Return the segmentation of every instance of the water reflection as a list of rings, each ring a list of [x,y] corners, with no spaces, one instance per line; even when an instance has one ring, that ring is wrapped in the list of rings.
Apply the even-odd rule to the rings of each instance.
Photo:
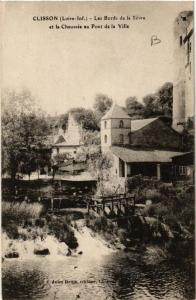
[[[140,257],[135,254],[113,253],[109,255],[103,256],[101,260],[90,260],[86,257],[65,257],[56,261],[49,258],[37,257],[32,260],[17,260],[19,259],[8,260],[3,263],[3,300],[26,299],[65,299],[69,300],[76,299],[94,300],[115,299],[166,299],[170,300],[181,299],[194,299],[193,288],[194,284],[193,280],[184,270],[180,270],[177,266],[166,264],[161,264],[157,267],[147,266],[143,265]]]

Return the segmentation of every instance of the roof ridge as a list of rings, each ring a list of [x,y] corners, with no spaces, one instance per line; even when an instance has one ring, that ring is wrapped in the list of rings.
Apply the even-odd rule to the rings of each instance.
[[[131,119],[129,115],[123,110],[123,108],[118,105],[119,104],[113,103],[113,105],[111,107],[102,118],[102,120],[107,119]]]

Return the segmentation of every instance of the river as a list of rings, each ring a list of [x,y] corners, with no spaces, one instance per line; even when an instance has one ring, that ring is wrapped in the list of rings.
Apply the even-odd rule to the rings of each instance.
[[[167,262],[162,263],[156,266],[152,266],[144,263],[141,256],[137,253],[126,253],[122,251],[112,250],[100,237],[95,236],[88,228],[84,227],[75,233],[79,243],[79,247],[78,251],[82,251],[82,255],[68,256],[60,254],[57,255],[58,251],[50,251],[51,255],[43,257],[32,255],[24,257],[20,255],[20,258],[6,259],[3,263],[2,272],[3,294],[3,299],[8,300],[21,299],[25,300],[36,299],[51,300],[56,299],[63,300],[82,299],[86,300],[133,299],[165,299],[169,300],[182,299],[194,299],[193,287],[194,285],[193,280],[184,269]]]

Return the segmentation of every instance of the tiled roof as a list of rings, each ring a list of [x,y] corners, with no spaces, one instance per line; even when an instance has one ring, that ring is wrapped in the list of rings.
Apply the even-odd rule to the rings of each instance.
[[[115,104],[110,108],[110,109],[102,118],[102,120],[109,119],[131,119],[130,117],[119,105]]]
[[[181,152],[172,151],[160,150],[148,150],[132,149],[123,147],[113,146],[111,149],[112,153],[121,159],[126,162],[172,162],[172,157],[173,157],[177,155],[184,154]]]
[[[132,120],[131,123],[131,131],[133,132],[138,130],[144,127],[149,124],[158,119],[159,118],[150,118],[148,119],[144,119]]]

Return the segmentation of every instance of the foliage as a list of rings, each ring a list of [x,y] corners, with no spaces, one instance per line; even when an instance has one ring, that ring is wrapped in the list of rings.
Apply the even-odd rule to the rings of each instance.
[[[86,226],[91,228],[93,230],[97,232],[106,232],[110,234],[114,233],[115,227],[115,226],[112,222],[112,221],[108,219],[104,216],[99,216],[101,217],[91,218],[87,218],[86,221]]]
[[[155,94],[148,94],[150,95],[146,95],[143,99],[144,104],[145,106],[145,110],[144,115],[146,118],[153,117],[157,116],[161,114],[161,110],[158,104],[158,100],[159,100],[157,95]]]
[[[144,117],[144,105],[142,103],[138,102],[136,97],[128,97],[125,102],[125,107],[126,111],[129,115],[130,117],[131,115],[132,119],[140,119]]]
[[[88,147],[100,145],[101,143],[100,132],[96,130],[95,131],[83,130],[82,135],[82,139],[84,146],[88,146]]]
[[[164,85],[159,88],[157,94],[158,94],[159,102],[159,106],[161,107],[161,111],[163,115],[172,116],[173,100],[173,84],[169,82],[166,82]]]
[[[191,129],[189,131],[188,129],[190,125],[189,124],[185,124],[182,134],[182,151],[194,151],[194,134]]]
[[[169,82],[167,82],[161,86],[157,91],[156,93],[152,94],[150,94],[144,97],[143,100],[145,107],[144,116],[147,117],[152,117],[160,115],[168,116],[172,116],[172,112],[173,94],[173,84]]]
[[[96,157],[90,157],[88,161],[88,170],[98,179],[98,183],[104,180],[108,180],[108,179],[110,175],[110,170],[113,165],[113,158],[111,154],[109,153],[104,153],[98,152],[96,155]]]
[[[36,109],[35,99],[27,89],[20,92],[16,92],[12,90],[4,90],[2,94],[2,167],[3,171],[9,173],[14,179],[21,162],[29,174],[35,165],[42,158],[36,156],[35,148],[39,149],[42,148],[44,141],[46,141],[50,130],[45,117],[41,111]]]
[[[153,216],[158,217],[162,219],[166,225],[170,226],[170,228],[179,231],[179,224],[184,227],[193,234],[194,214],[194,192],[189,189],[188,183],[184,183],[184,185],[176,186],[171,185],[158,182],[155,183],[152,190],[152,182],[149,181],[148,183],[144,183],[142,188],[139,192],[138,198],[142,198],[141,195],[145,196],[144,197],[144,201],[150,198],[153,202],[152,204],[146,207],[145,212],[144,210],[145,215],[152,217]],[[150,195],[147,191],[151,191],[150,190],[154,192]],[[154,194],[155,196],[153,199],[152,195]]]
[[[74,249],[78,247],[78,243],[73,231],[69,225],[70,222],[71,221],[66,218],[65,219],[59,218],[55,218],[57,219],[51,219],[48,224],[49,230],[50,233],[55,235],[58,239],[61,242],[65,242],[68,246],[69,248]]]
[[[59,122],[59,126],[64,130],[66,130],[68,122],[68,117],[70,112],[71,113],[73,114],[75,119],[78,123],[83,129],[92,131],[97,130],[99,130],[99,126],[97,125],[97,121],[96,117],[94,113],[91,109],[86,109],[82,107],[77,107],[79,108],[73,108],[63,115],[61,115],[58,122]]]
[[[20,224],[25,221],[31,218],[39,218],[43,210],[43,206],[39,203],[28,203],[24,201],[22,202],[11,202],[3,201],[2,204],[1,208],[2,210],[2,226],[5,226],[8,222],[9,224],[11,220],[15,222],[15,224]]]
[[[113,100],[106,95],[104,94],[97,94],[95,98],[94,105],[93,104],[94,111],[97,121],[98,126],[100,127],[100,121],[103,116],[104,114],[105,116],[106,111],[109,110],[112,105],[113,101]]]
[[[69,112],[74,114],[74,116],[77,122],[81,125],[83,129],[90,130],[97,130],[99,129],[97,125],[97,121],[95,115],[93,111],[89,109],[79,108],[74,108],[69,111]]]
[[[168,257],[168,251],[165,249],[158,246],[152,245],[151,245],[147,247],[144,257],[144,261],[145,260],[147,264],[154,265],[159,264],[160,262]]]
[[[6,227],[6,231],[7,235],[10,239],[18,239],[19,235],[18,229],[17,225],[12,222],[14,221],[9,221],[11,222],[7,223],[5,227]]]

